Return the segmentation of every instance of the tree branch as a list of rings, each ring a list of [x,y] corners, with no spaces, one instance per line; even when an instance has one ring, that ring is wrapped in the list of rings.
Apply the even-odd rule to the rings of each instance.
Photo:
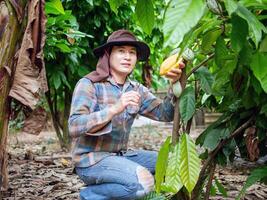
[[[208,61],[214,57],[215,53],[214,53],[210,55],[204,60],[196,66],[188,73],[187,78],[189,77],[203,65],[207,63]]]
[[[204,200],[209,200],[210,192],[212,184],[212,182],[214,175],[216,167],[216,163],[214,162],[212,162],[210,166],[210,170],[208,171],[210,171],[209,175],[209,179],[206,187],[206,191],[205,195]]]
[[[217,154],[222,147],[232,139],[242,132],[244,129],[248,127],[255,117],[254,115],[248,119],[245,123],[238,128],[227,138],[221,141],[213,151],[211,151],[208,157],[204,163],[202,169],[201,169],[198,181],[193,191],[192,195],[192,199],[196,198],[198,196],[199,192],[200,189],[202,184],[205,179],[206,171],[207,168],[214,159]]]

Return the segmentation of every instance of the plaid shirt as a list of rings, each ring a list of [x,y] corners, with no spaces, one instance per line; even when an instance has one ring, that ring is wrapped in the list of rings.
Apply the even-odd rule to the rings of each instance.
[[[117,152],[127,150],[127,145],[130,131],[134,120],[137,114],[159,121],[173,121],[174,109],[172,100],[174,95],[169,92],[163,101],[161,99],[157,98],[144,86],[136,82],[127,79],[122,88],[117,85],[113,79],[110,76],[107,81],[92,83],[88,78],[82,78],[76,85],[73,96],[69,121],[69,131],[70,135],[73,139],[73,161],[76,167],[87,167],[92,165],[109,155],[115,155]],[[116,103],[120,97],[122,93],[132,90],[138,91],[141,96],[141,102],[139,107],[133,106],[129,106],[121,113],[114,116],[110,122],[107,116],[109,107]],[[90,132],[94,127],[105,124],[106,124],[102,129],[96,132]]]

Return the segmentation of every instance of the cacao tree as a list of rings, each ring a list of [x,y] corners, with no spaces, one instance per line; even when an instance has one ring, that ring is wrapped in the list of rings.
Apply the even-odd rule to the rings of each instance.
[[[70,147],[70,142],[68,128],[68,118],[69,116],[72,91],[79,78],[88,73],[88,69],[80,64],[80,59],[82,55],[86,53],[82,43],[82,39],[88,37],[92,37],[92,36],[79,31],[79,25],[71,10],[64,10],[63,6],[60,0],[54,0],[52,1],[47,1],[46,4],[45,11],[48,18],[46,29],[46,34],[47,38],[44,51],[49,89],[46,95],[47,102],[55,130],[61,147],[67,149]]]
[[[214,176],[214,172],[217,164],[223,165],[233,161],[237,147],[242,158],[255,161],[261,156],[266,155],[267,114],[266,110],[267,90],[267,65],[266,43],[267,39],[266,16],[267,2],[259,0],[255,1],[245,0],[227,0],[223,1],[217,0],[191,0],[170,0],[164,12],[164,22],[161,30],[164,34],[164,46],[174,48],[180,47],[181,54],[187,48],[191,48],[195,54],[195,59],[187,65],[180,84],[185,88],[178,102],[176,113],[177,117],[173,124],[178,128],[172,132],[176,145],[172,145],[168,138],[159,153],[158,168],[156,175],[156,190],[176,194],[178,199],[197,199],[201,198],[208,199]],[[193,116],[197,109],[204,109],[224,113],[218,120],[207,128],[197,139],[196,144],[200,145],[204,150],[202,155],[203,165],[200,171],[190,166],[194,165],[198,166],[197,159],[189,159],[196,156],[194,150],[183,153],[181,149],[185,136],[179,136],[184,132],[190,135],[190,128]],[[262,179],[264,175],[258,173],[257,180]],[[184,163],[184,158],[188,162],[185,168],[181,167]],[[144,30],[150,27],[145,24],[141,24]],[[220,185],[217,179],[215,183],[219,189]],[[185,173],[188,179],[181,180]],[[205,194],[201,189],[206,187]],[[187,141],[187,145],[194,147]],[[247,186],[242,191],[243,195]],[[188,181],[193,183],[188,185]]]

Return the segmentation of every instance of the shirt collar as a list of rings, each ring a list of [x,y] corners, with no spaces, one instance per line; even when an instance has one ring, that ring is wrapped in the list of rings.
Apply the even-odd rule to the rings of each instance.
[[[131,78],[127,77],[125,82],[123,88],[125,88],[125,89],[129,87],[129,85],[135,86],[135,82],[130,79]],[[113,85],[117,86],[118,88],[118,85],[112,77],[113,76],[109,76],[107,79],[107,81],[111,83]]]

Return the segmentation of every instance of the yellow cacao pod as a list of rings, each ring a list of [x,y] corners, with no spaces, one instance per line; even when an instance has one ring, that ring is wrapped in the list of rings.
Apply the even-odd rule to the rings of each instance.
[[[179,63],[182,62],[183,58],[181,56],[178,60],[178,53],[173,55],[172,55],[165,59],[161,65],[160,68],[160,75],[162,76],[167,74],[171,69],[175,68],[179,68]]]

